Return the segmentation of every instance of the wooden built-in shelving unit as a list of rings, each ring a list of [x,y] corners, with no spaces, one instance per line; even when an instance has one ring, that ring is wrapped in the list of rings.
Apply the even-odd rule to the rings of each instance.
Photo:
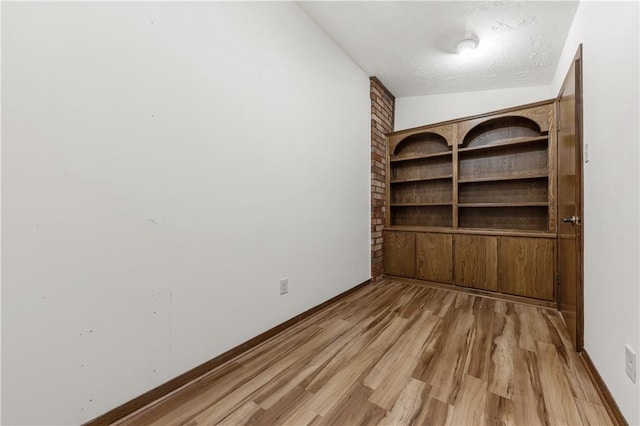
[[[385,230],[385,274],[427,280],[552,301],[556,294],[553,283],[555,235],[556,149],[553,101],[548,101],[469,118],[391,133],[387,137],[388,152],[387,199],[388,214]],[[443,268],[452,272],[444,274],[439,266],[437,276],[428,273],[429,267],[425,266],[436,258],[449,264]],[[515,285],[508,281],[519,274],[519,268],[527,267],[526,285]],[[537,264],[529,265],[523,254],[536,259]],[[486,267],[492,268],[495,262],[495,271],[485,271]]]

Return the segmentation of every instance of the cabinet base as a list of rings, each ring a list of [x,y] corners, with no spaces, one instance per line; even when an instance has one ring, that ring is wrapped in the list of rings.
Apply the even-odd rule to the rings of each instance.
[[[399,281],[407,283],[426,287],[442,289],[484,297],[493,298],[493,299],[526,304],[557,310],[557,304],[555,301],[551,301],[519,296],[493,292],[479,289],[463,287],[454,285],[414,279],[390,275],[385,274],[384,278],[388,280]]]

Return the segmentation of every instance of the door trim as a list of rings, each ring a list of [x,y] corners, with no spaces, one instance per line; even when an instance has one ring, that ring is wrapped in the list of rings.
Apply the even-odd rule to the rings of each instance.
[[[575,138],[576,148],[576,186],[578,187],[576,203],[577,216],[581,218],[584,224],[584,190],[583,151],[583,59],[582,51],[583,47],[580,43],[572,63],[575,64],[575,86],[576,97],[575,104],[576,112],[575,116],[576,120],[576,134]],[[582,352],[584,344],[584,225],[575,227],[577,236],[576,241],[576,252],[578,256],[576,271],[576,352]],[[556,104],[559,104],[561,96],[564,91],[567,81],[568,75],[567,75],[557,96]],[[558,125],[558,111],[556,108],[556,125]],[[561,219],[557,217],[557,223]]]

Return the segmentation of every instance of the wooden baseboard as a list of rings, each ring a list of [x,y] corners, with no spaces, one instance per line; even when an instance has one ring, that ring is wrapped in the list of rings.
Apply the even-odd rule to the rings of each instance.
[[[622,414],[618,406],[591,359],[584,347],[580,354],[580,355],[587,371],[596,387],[601,399],[611,418],[614,423],[619,426],[628,426],[628,423]]]
[[[197,379],[207,373],[244,352],[262,343],[289,328],[299,323],[332,304],[344,298],[371,283],[370,279],[276,326],[253,338],[200,365],[149,391],[87,422],[82,426],[96,426],[108,425],[146,406]]]
[[[479,289],[465,287],[449,284],[414,279],[388,275],[385,275],[384,278],[391,281],[398,281],[416,285],[442,289],[455,292],[470,294],[477,296],[490,298],[498,300],[537,306],[546,308],[557,309],[557,303],[554,301],[549,301],[540,299],[536,299],[522,296],[511,295]]]

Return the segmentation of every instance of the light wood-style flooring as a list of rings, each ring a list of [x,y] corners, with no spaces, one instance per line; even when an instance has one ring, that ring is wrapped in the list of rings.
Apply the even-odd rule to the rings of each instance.
[[[562,318],[552,310],[400,282],[384,281],[369,285],[227,363],[161,401],[121,421],[121,425],[157,424],[162,425],[365,425],[606,425],[612,423],[578,355],[573,351]]]

